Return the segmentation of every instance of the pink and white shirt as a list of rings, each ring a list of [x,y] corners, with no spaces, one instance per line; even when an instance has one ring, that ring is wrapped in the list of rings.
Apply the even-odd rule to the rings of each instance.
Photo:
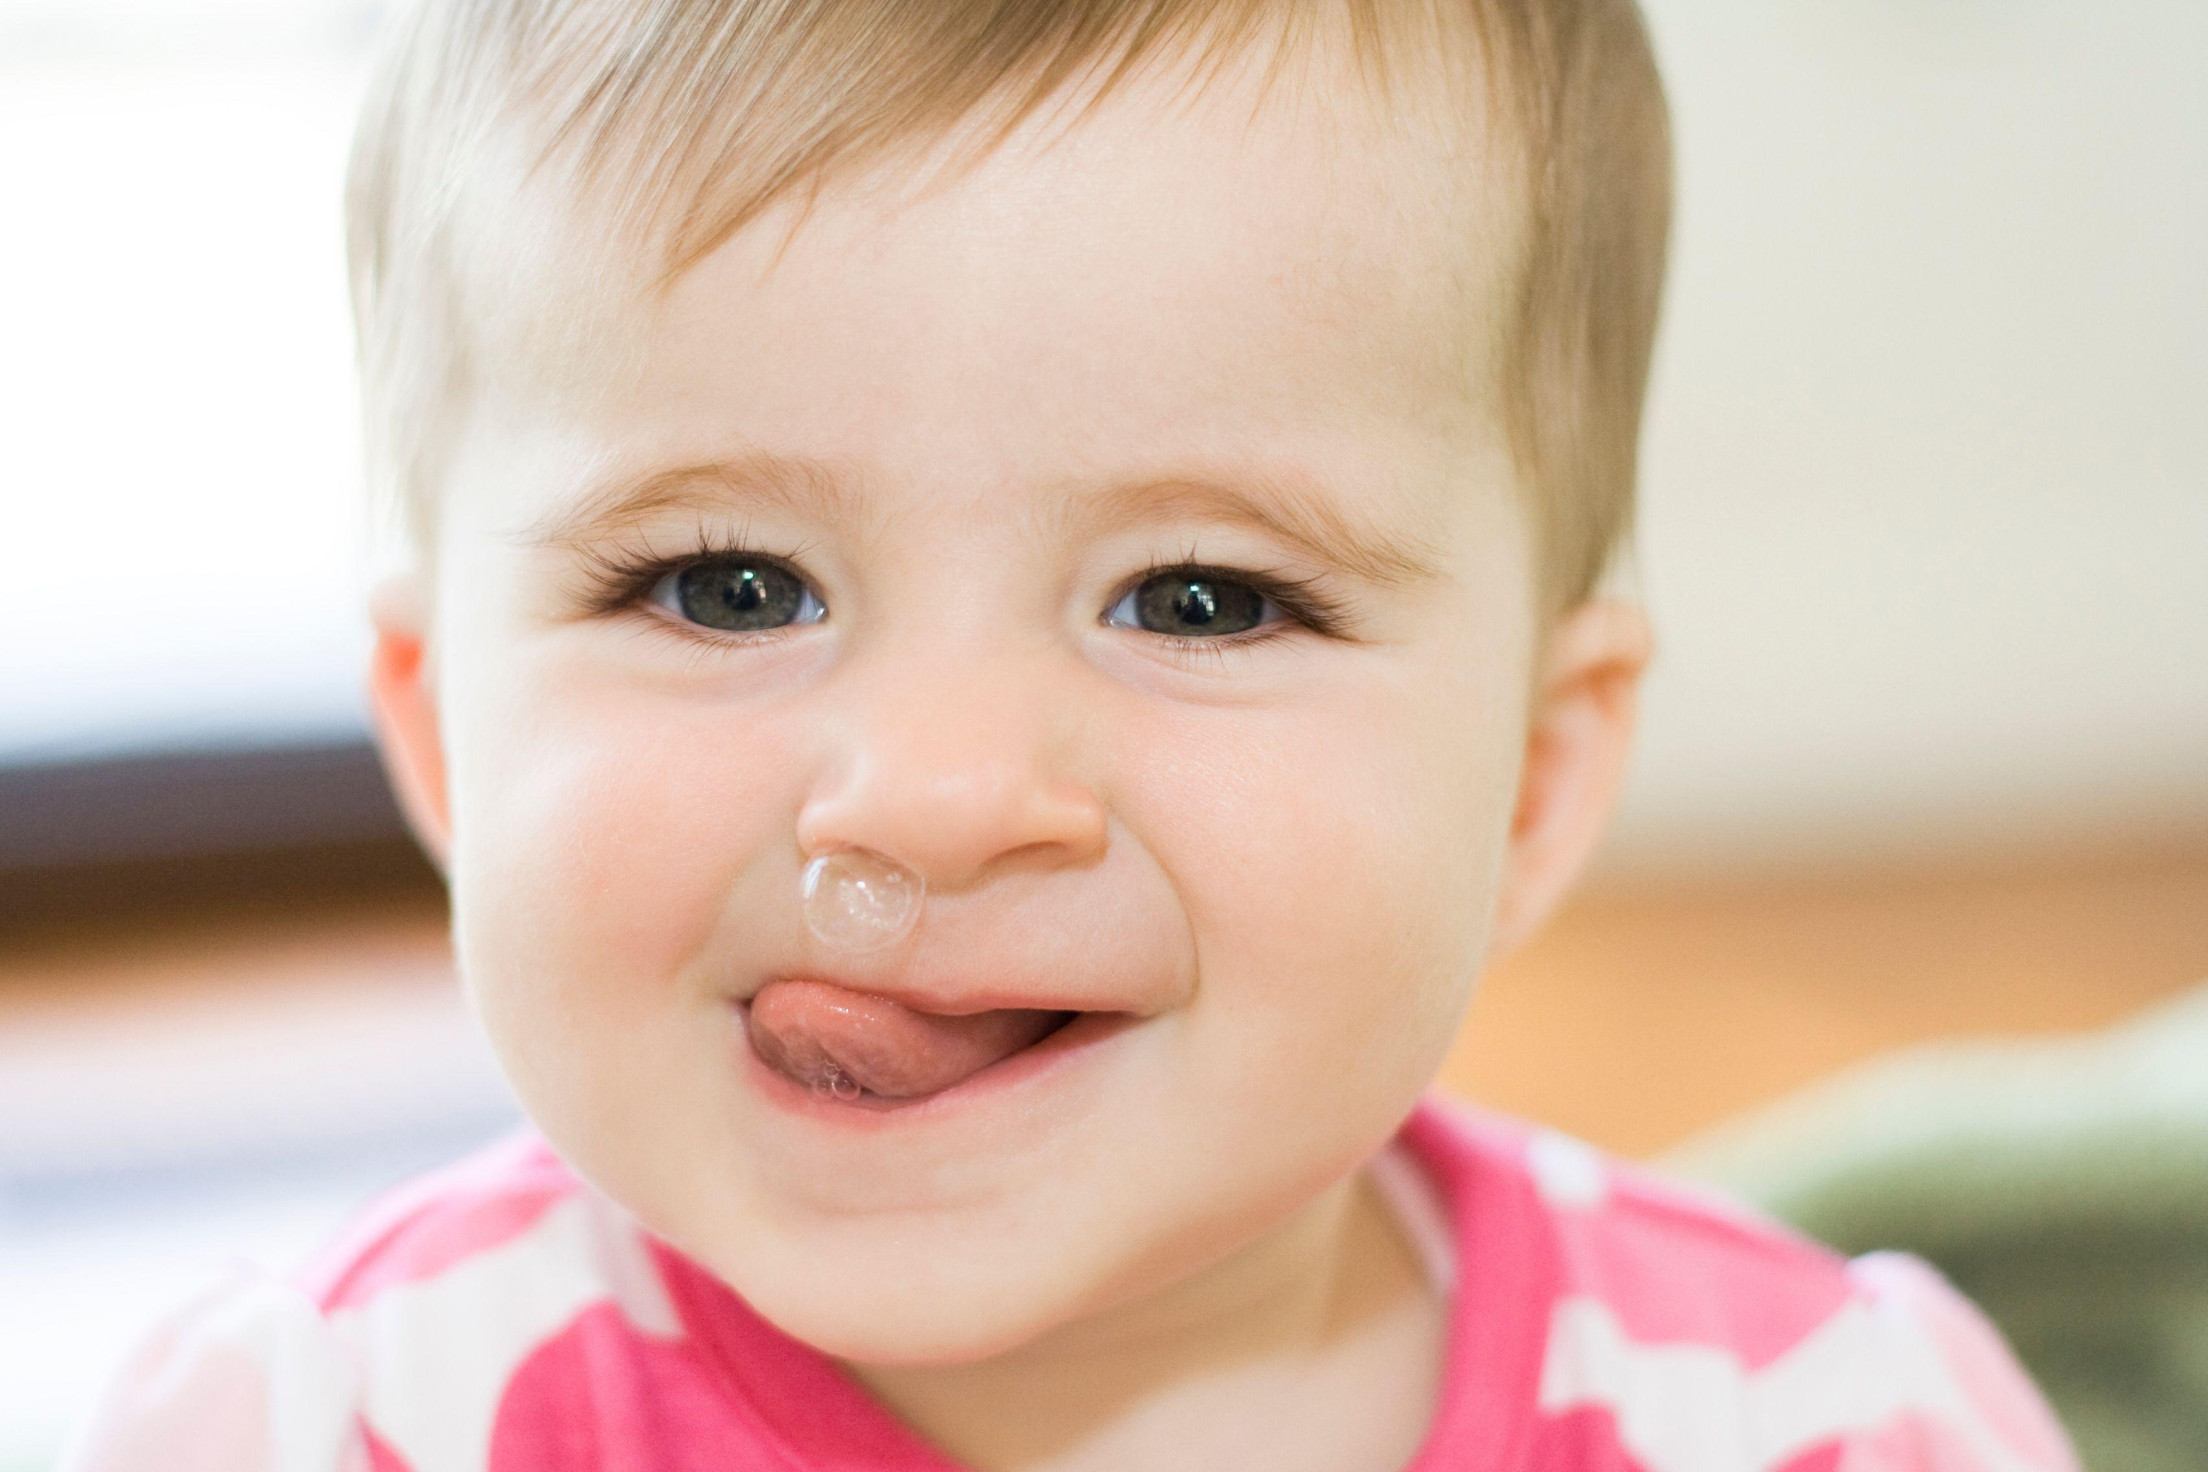
[[[724,1284],[650,1234],[525,1129],[380,1197],[337,1242],[288,1278],[244,1274],[171,1313],[140,1342],[63,1462],[69,1472],[574,1472],[961,1472],[824,1355],[774,1328]],[[1748,1212],[1615,1163],[1575,1139],[1428,1094],[1374,1163],[1376,1177],[1451,1303],[1444,1388],[1410,1472],[2074,1472],[2078,1462],[2050,1411],[1986,1319],[1920,1259],[1890,1252],[1845,1259]]]

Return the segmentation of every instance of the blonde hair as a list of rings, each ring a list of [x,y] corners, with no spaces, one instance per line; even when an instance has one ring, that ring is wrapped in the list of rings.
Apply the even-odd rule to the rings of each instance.
[[[531,372],[560,361],[545,332],[596,352],[618,351],[565,298],[664,285],[782,197],[903,148],[940,140],[985,104],[1011,96],[994,144],[1074,75],[1109,65],[1091,108],[1154,51],[1239,55],[1264,21],[1286,40],[1315,15],[1345,21],[1378,96],[1395,86],[1390,63],[1478,57],[1489,123],[1510,143],[1525,190],[1525,239],[1496,344],[1511,449],[1530,495],[1545,617],[1587,597],[1632,524],[1640,419],[1663,275],[1670,208],[1670,144],[1662,88],[1634,0],[1342,0],[1338,9],[1289,0],[423,0],[393,33],[360,116],[347,192],[347,233],[370,485],[420,554],[431,555],[440,458],[486,361],[524,360]],[[534,293],[562,295],[562,313],[526,308],[527,334],[493,308]],[[586,201],[603,230],[575,228]]]

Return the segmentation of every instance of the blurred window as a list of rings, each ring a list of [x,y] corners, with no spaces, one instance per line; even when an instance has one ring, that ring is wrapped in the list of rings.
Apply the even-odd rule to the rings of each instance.
[[[0,488],[0,766],[184,746],[256,746],[365,730],[359,685],[367,636],[359,601],[365,543],[341,247],[341,172],[363,59],[381,7],[313,0],[11,0],[0,6],[0,177],[8,181],[10,227],[0,234]]]

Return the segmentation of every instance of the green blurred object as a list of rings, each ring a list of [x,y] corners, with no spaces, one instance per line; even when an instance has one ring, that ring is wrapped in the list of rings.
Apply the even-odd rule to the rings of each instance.
[[[1687,1143],[1658,1162],[1668,1172],[1717,1186],[1849,1254],[1894,1247],[1922,1255],[1987,1312],[2037,1379],[2094,1472],[2199,1472],[2208,1466],[2208,982],[2116,1028],[2079,1038],[1927,1045],[1888,1055]]]

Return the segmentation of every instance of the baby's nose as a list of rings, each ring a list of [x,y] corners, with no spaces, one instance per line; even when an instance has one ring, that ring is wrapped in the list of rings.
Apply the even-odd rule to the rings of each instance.
[[[818,775],[795,821],[799,852],[808,856],[862,849],[924,877],[936,896],[964,892],[1013,860],[1028,868],[1048,853],[1060,864],[1083,862],[1103,852],[1109,820],[1102,798],[1082,773],[1102,738],[1076,684],[1088,682],[1084,671],[1061,669],[1041,652],[1025,658],[949,637],[933,640],[926,630],[896,631],[864,659],[854,659],[823,691],[817,710]]]

